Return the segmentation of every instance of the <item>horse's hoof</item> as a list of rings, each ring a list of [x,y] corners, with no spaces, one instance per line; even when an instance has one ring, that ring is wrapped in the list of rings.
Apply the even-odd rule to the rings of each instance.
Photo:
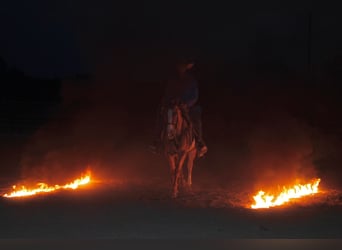
[[[176,194],[178,193],[172,193],[171,197],[172,199],[176,199],[178,195]]]

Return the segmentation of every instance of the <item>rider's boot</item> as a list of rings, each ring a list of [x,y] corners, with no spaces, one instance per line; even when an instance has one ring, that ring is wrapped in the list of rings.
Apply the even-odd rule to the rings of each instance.
[[[198,140],[197,147],[198,148],[197,153],[198,158],[201,158],[202,157],[207,153],[208,149],[204,142],[202,141],[204,140]]]

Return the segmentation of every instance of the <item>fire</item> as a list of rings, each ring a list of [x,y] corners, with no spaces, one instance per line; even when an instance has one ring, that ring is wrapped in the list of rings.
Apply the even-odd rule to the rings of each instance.
[[[31,189],[24,186],[21,186],[19,190],[16,185],[12,186],[13,191],[11,193],[7,194],[7,193],[2,196],[8,198],[19,197],[30,196],[35,195],[41,193],[47,193],[62,189],[76,189],[80,186],[90,183],[91,179],[91,175],[92,174],[88,173],[86,175],[78,179],[77,179],[70,183],[63,185],[59,185],[49,186],[48,184],[44,183],[38,183],[37,186],[39,187]]]
[[[289,199],[294,199],[313,194],[318,193],[318,186],[320,182],[320,179],[316,179],[309,183],[304,185],[298,184],[299,185],[295,185],[291,188],[288,188],[284,187],[282,192],[275,198],[275,196],[273,195],[267,194],[266,195],[264,191],[259,191],[258,194],[253,197],[255,202],[255,204],[251,205],[251,208],[255,209],[262,208],[266,208],[283,205],[283,204],[288,202],[291,200]]]

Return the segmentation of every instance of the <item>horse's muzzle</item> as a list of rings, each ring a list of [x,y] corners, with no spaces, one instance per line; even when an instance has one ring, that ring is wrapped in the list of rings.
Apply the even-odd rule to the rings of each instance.
[[[167,127],[167,135],[169,140],[173,140],[175,138],[176,134],[176,130],[174,126],[174,125],[169,124]]]

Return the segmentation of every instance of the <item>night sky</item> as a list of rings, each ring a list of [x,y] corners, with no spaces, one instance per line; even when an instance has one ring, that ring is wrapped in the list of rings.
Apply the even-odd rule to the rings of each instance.
[[[336,4],[320,3],[313,1],[280,1],[276,3],[272,1],[233,1],[212,5],[195,1],[178,4],[176,2],[160,3],[119,4],[113,1],[62,0],[58,1],[13,1],[3,1],[0,10],[1,36],[0,43],[0,54],[8,64],[35,76],[59,77],[93,72],[95,66],[111,50],[119,45],[144,48],[179,46],[193,47],[214,57],[233,62],[259,62],[276,60],[292,68],[303,68],[307,63],[308,13],[312,10],[312,63],[322,64],[328,62],[335,55],[342,52],[342,36],[340,30],[342,19]]]

